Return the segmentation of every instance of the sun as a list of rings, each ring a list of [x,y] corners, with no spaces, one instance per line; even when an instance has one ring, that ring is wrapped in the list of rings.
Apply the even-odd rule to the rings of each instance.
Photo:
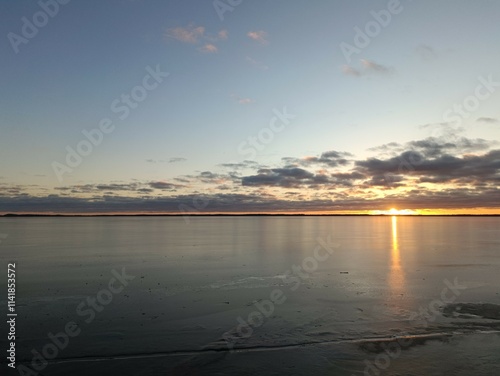
[[[373,210],[369,213],[375,215],[388,215],[392,216],[403,215],[419,215],[419,214],[418,210],[406,209],[398,209],[393,207],[388,210]]]
[[[417,214],[414,210],[408,209],[399,210],[395,208],[392,208],[387,211],[384,212],[384,214],[389,215],[413,215]]]

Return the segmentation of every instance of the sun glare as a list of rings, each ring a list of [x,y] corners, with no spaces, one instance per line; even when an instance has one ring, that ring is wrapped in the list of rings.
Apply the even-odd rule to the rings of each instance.
[[[400,215],[416,215],[420,214],[417,211],[409,209],[405,209],[399,210],[395,208],[391,208],[388,210],[378,210],[370,212],[373,214],[380,215],[389,215],[393,216]]]

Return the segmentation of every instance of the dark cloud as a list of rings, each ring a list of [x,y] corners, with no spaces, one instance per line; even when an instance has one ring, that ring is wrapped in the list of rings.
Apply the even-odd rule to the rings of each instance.
[[[448,139],[440,137],[427,137],[429,138],[409,142],[403,145],[398,143],[393,142],[369,149],[370,151],[374,151],[382,155],[397,155],[406,151],[409,152],[416,152],[423,155],[426,158],[432,158],[447,154],[460,154],[487,150],[498,143],[497,142],[480,139],[471,139],[463,137],[453,137],[452,139]]]
[[[395,157],[386,159],[370,158],[366,160],[355,161],[356,170],[365,175],[374,175],[388,173],[399,173],[403,172],[403,169],[417,164],[421,164],[424,157],[422,154],[412,151],[406,151]]]
[[[333,167],[344,166],[350,163],[352,161],[348,158],[354,156],[350,153],[346,152],[328,151],[321,154],[320,157],[311,157],[299,158],[285,157],[281,159],[286,165],[286,167],[294,167],[301,166],[306,167],[314,165],[321,165],[329,167]]]
[[[24,194],[17,197],[10,197],[0,196],[0,207],[3,212],[15,212],[19,213],[28,212],[93,213],[100,212],[104,213],[137,212],[187,214],[200,214],[214,212],[271,212],[276,211],[292,213],[296,212],[350,210],[384,210],[391,206],[412,209],[456,209],[479,208],[497,208],[500,201],[500,190],[496,186],[482,189],[461,188],[432,190],[414,190],[399,194],[388,194],[382,198],[370,199],[345,195],[339,195],[339,199],[320,199],[304,200],[291,194],[292,199],[280,199],[270,195],[250,194],[225,194],[221,193],[209,195],[179,195],[168,197],[151,197],[145,198],[135,197],[105,196],[98,198],[86,198],[64,197],[57,195],[50,195],[42,197],[35,197]],[[204,202],[201,206],[194,203]]]
[[[257,169],[261,167],[257,162],[249,160],[244,160],[243,162],[233,163],[224,163],[219,165],[219,166],[235,170],[246,169],[250,168],[253,169]]]
[[[349,187],[354,185],[356,180],[357,181],[367,178],[366,177],[366,176],[359,172],[356,171],[352,172],[348,172],[344,173],[340,172],[331,174],[332,182],[335,186],[342,186]]]
[[[414,185],[420,183],[454,183],[475,185],[482,184],[494,184],[498,181],[500,164],[498,150],[486,151],[495,143],[481,139],[459,138],[453,142],[446,142],[433,137],[422,140],[413,141],[403,145],[392,142],[376,149],[390,156],[354,161],[354,166],[347,170],[351,161],[345,158],[347,153],[332,151],[323,153],[320,157],[309,157],[301,159],[287,157],[283,159],[285,167],[260,169],[256,175],[244,176],[241,183],[245,187],[268,187],[330,189],[350,187],[368,188],[375,187],[389,189]],[[312,172],[307,168],[315,165],[336,168],[342,167],[344,171],[330,172],[326,170]]]
[[[169,190],[167,191],[175,190],[178,188],[184,187],[181,185],[175,184],[162,181],[156,181],[154,182],[150,182],[149,185],[152,188],[160,190]]]
[[[55,190],[65,192],[69,192],[75,194],[88,194],[92,193],[97,194],[104,194],[120,192],[130,192],[149,193],[153,192],[153,189],[166,190],[171,190],[184,187],[184,185],[175,184],[158,181],[157,182],[139,183],[140,182],[126,183],[96,184],[90,184],[56,187]]]
[[[497,181],[500,173],[500,150],[493,150],[481,155],[466,155],[459,157],[446,154],[439,154],[431,159],[420,153],[415,151],[406,151],[395,157],[384,159],[371,158],[363,161],[356,161],[356,170],[368,176],[372,176],[372,180],[381,181],[381,176],[386,176],[389,183],[392,177],[396,177],[405,174],[420,178],[420,182],[433,182],[437,183],[450,182],[489,182],[493,183]],[[403,180],[399,178],[391,182]]]
[[[421,152],[426,157],[435,157],[449,153],[458,154],[481,151],[485,151],[496,143],[482,139],[470,139],[463,137],[458,138],[450,142],[442,141],[437,138],[431,137],[424,140],[414,141],[407,143],[406,147]]]
[[[93,186],[98,190],[104,190],[123,191],[134,191],[138,188],[138,184],[134,183],[131,184],[100,184]]]
[[[237,172],[222,173],[218,173],[210,171],[202,171],[199,175],[195,176],[190,176],[190,178],[198,181],[203,183],[214,184],[219,184],[226,183],[235,182],[239,183],[241,178],[239,177]]]
[[[141,188],[137,190],[137,192],[144,193],[150,193],[154,192],[154,189],[146,188]]]
[[[242,186],[271,186],[291,188],[297,188],[307,186],[327,184],[330,182],[328,176],[321,174],[314,174],[301,168],[293,167],[291,168],[259,169],[257,175],[242,177]]]
[[[375,157],[357,160],[349,153],[332,150],[313,157],[300,158],[284,157],[280,166],[265,167],[252,161],[222,164],[223,172],[211,171],[201,171],[194,175],[185,175],[166,181],[149,181],[113,182],[105,184],[78,184],[58,187],[53,190],[59,194],[46,195],[43,187],[0,183],[0,211],[5,212],[142,212],[179,212],[179,206],[193,205],[201,200],[210,201],[210,205],[202,207],[205,212],[248,212],[346,210],[370,210],[387,209],[388,205],[412,209],[431,208],[435,209],[485,207],[499,207],[500,149],[491,150],[495,142],[459,137],[449,140],[439,137],[430,137],[425,139],[412,141],[405,144],[391,143],[372,149],[379,154]],[[251,172],[243,176],[238,170],[259,167],[256,173]]]
[[[393,188],[405,186],[402,182],[405,180],[403,176],[389,173],[383,174],[375,174],[368,180],[363,183],[363,187],[369,188],[370,187],[382,187]]]

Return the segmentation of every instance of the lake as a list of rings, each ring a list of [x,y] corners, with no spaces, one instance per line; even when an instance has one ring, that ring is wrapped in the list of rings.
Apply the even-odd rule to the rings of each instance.
[[[407,375],[500,375],[500,217],[310,216],[202,217],[78,217],[0,218],[2,268],[7,272],[7,263],[16,263],[16,362],[26,373],[38,366],[40,375],[232,375],[236,374]],[[7,307],[7,278],[2,278],[2,307]]]

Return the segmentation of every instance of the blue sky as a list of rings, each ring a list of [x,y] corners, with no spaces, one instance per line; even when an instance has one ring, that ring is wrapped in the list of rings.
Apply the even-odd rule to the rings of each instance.
[[[362,164],[371,157],[386,161],[407,149],[422,154],[430,164],[441,157],[483,156],[498,147],[494,142],[500,139],[499,93],[494,88],[466,117],[444,118],[449,109],[467,99],[485,79],[500,83],[500,51],[498,45],[500,3],[493,1],[278,1],[243,1],[219,17],[212,1],[159,1],[133,0],[45,2],[57,10],[31,39],[23,34],[24,17],[29,21],[44,9],[38,1],[1,2],[0,85],[0,172],[4,207],[11,211],[19,204],[25,212],[33,199],[48,199],[32,210],[52,210],[51,203],[61,199],[100,199],[125,197],[139,201],[159,197],[183,200],[197,194],[265,196],[282,204],[288,200],[335,202],[345,211],[351,203],[341,199],[354,196],[367,201],[352,208],[369,210],[371,199],[377,208],[386,205],[382,197],[395,194],[402,206],[425,206],[425,197],[417,204],[403,199],[421,182],[423,191],[453,194],[465,184],[458,170],[450,172],[446,181],[431,174],[438,167],[413,166],[414,175],[401,177],[401,171],[388,171],[398,178],[379,186],[373,169]],[[97,128],[102,118],[112,118],[114,129],[75,167],[58,178],[53,162],[64,164],[68,146],[74,148],[84,139],[81,131]],[[170,74],[122,121],[110,105],[142,83],[149,66]],[[294,118],[254,155],[239,152],[238,147],[252,136],[258,136],[277,114],[286,110]],[[368,41],[348,62],[341,48],[343,42],[355,47],[356,26],[365,31],[368,24],[378,22],[372,12],[391,16]],[[494,154],[488,156],[488,186],[480,188],[491,197],[498,185],[497,159]],[[331,151],[345,152],[346,163],[299,162]],[[441,156],[427,152],[416,140],[429,140],[428,145],[453,143],[455,148],[441,148]],[[348,184],[331,178],[331,174],[355,171],[364,175]],[[328,176],[328,180],[311,182],[304,173],[288,168]],[[466,206],[495,208],[494,203],[473,202],[476,194]],[[370,149],[393,142],[401,145],[390,150]],[[12,33],[28,42],[16,44]],[[154,188],[157,181],[163,183],[163,189]],[[220,166],[230,163],[238,168]]]

